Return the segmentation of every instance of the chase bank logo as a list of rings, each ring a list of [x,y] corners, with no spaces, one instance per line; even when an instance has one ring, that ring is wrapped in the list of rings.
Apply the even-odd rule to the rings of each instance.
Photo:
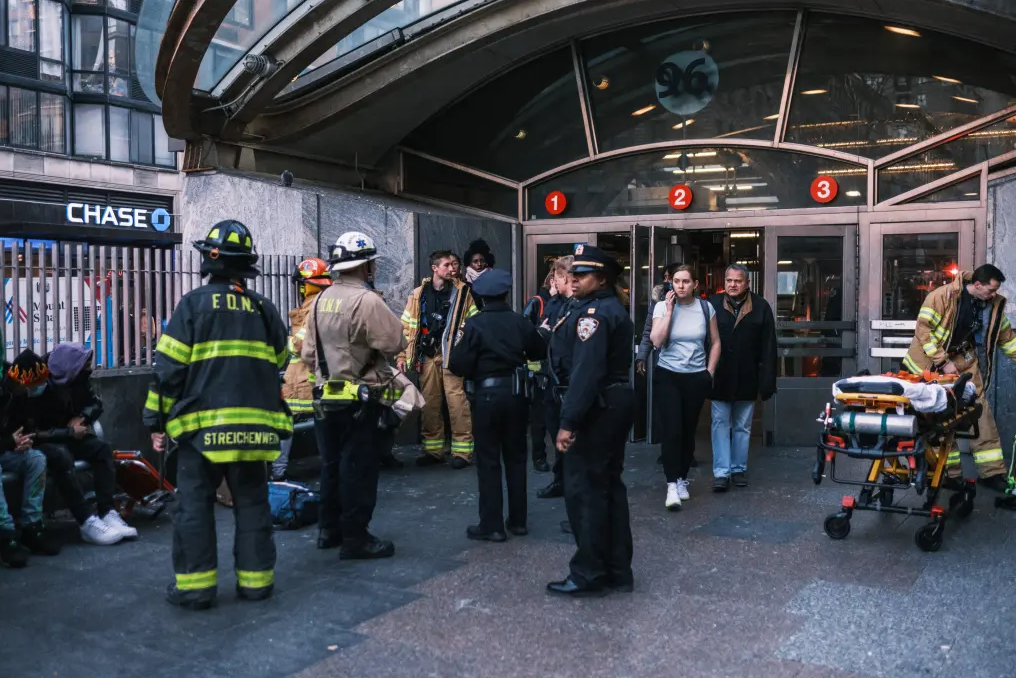
[[[164,208],[157,208],[150,214],[150,222],[153,228],[159,232],[163,232],[169,229],[171,224],[171,216]]]

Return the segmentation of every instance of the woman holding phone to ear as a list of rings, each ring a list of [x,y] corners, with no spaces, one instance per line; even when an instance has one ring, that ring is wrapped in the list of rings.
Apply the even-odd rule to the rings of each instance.
[[[718,327],[713,306],[695,295],[697,284],[690,266],[683,265],[676,268],[672,276],[673,289],[655,306],[650,338],[659,355],[654,384],[661,411],[670,411],[668,416],[662,416],[662,454],[668,489],[665,507],[672,511],[681,509],[682,502],[689,499],[687,476],[694,453],[696,431],[702,407],[712,388],[712,380],[721,352]]]

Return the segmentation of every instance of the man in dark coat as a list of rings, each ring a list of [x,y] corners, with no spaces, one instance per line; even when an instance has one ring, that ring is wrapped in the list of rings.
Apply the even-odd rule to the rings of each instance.
[[[762,297],[750,291],[748,270],[737,264],[727,267],[725,274],[725,292],[711,297],[710,302],[716,310],[722,353],[713,381],[712,400],[713,491],[724,492],[732,485],[743,487],[747,485],[746,472],[751,425],[756,399],[769,400],[776,392],[776,338],[774,317],[771,307]]]

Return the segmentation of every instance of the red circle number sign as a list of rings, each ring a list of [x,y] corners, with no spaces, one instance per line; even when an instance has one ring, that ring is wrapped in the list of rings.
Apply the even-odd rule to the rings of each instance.
[[[836,181],[833,177],[823,175],[817,177],[812,183],[810,189],[811,196],[816,202],[823,203],[829,203],[836,197],[838,190],[838,185]]]
[[[689,186],[682,184],[677,184],[669,192],[668,197],[668,201],[671,207],[676,210],[684,210],[691,206],[693,195],[692,191]]]
[[[567,200],[565,195],[560,191],[553,191],[545,198],[545,207],[548,213],[555,216],[563,213],[567,205]]]

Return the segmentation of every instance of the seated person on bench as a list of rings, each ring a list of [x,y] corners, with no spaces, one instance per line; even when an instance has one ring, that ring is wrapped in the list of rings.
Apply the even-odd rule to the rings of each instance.
[[[20,541],[15,528],[14,517],[10,514],[3,487],[0,482],[0,565],[15,568],[25,567],[29,552],[42,555],[56,555],[60,548],[45,536],[42,520],[44,495],[46,484],[46,463],[44,455],[39,451],[31,448],[33,439],[18,430],[0,439],[0,478],[4,472],[17,476],[21,489],[22,502],[20,514],[21,532]],[[9,395],[0,391],[0,420],[5,410]]]
[[[48,471],[53,477],[68,508],[80,526],[82,537],[87,543],[110,545],[137,534],[135,529],[125,524],[115,509],[116,476],[111,446],[96,437],[79,412],[74,410],[68,385],[51,384],[49,369],[41,357],[26,348],[7,371],[4,388],[12,393],[3,434],[9,434],[18,429],[34,437],[33,445],[45,455]],[[74,467],[74,459],[88,462],[92,468],[98,515],[92,511],[79,484]]]

